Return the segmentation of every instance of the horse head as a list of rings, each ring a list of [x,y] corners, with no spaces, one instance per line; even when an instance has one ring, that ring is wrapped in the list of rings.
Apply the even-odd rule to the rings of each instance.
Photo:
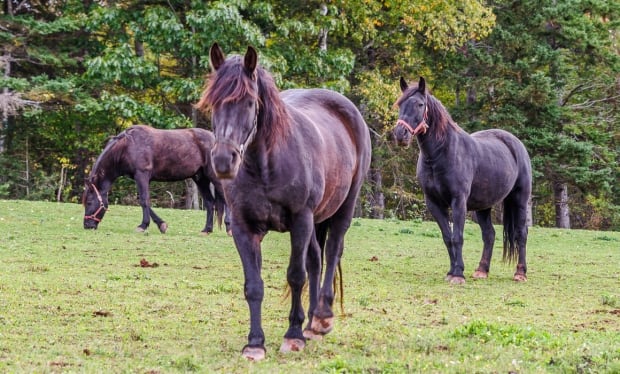
[[[231,179],[235,177],[238,171],[245,152],[254,140],[257,131],[259,108],[259,97],[257,79],[257,51],[249,46],[244,57],[235,56],[225,59],[224,55],[218,44],[214,43],[210,50],[210,63],[213,69],[206,95],[212,109],[212,124],[215,137],[215,145],[212,150],[212,164],[218,178],[223,179]]]
[[[103,218],[108,208],[108,198],[107,193],[102,193],[97,187],[94,181],[89,178],[85,183],[85,189],[82,200],[85,210],[84,220],[83,223],[84,229],[97,229],[99,223]]]
[[[428,121],[428,96],[426,90],[424,77],[420,77],[419,81],[417,86],[409,87],[406,81],[401,76],[400,84],[402,95],[397,101],[395,105],[399,107],[399,117],[394,130],[394,135],[398,144],[402,146],[408,146],[414,136],[421,134],[425,134],[428,128],[427,119]]]

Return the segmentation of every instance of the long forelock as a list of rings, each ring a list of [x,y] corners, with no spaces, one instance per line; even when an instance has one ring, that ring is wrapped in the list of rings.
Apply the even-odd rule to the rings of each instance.
[[[396,106],[400,106],[403,102],[418,92],[419,92],[423,95],[427,95],[428,94],[424,92],[420,92],[417,84],[416,84],[409,86],[402,94],[399,98],[394,105]]]
[[[261,110],[261,114],[258,126],[258,136],[263,137],[268,150],[280,142],[289,133],[289,118],[284,103],[281,98],[272,76],[262,67],[257,66],[253,77],[249,76],[246,71],[240,56],[230,56],[218,70],[211,72],[207,80],[207,86],[200,100],[196,105],[197,109],[205,112],[219,107],[224,104],[241,100],[249,95],[258,101]],[[256,89],[254,83],[253,78],[256,80]]]
[[[254,89],[252,79],[247,75],[240,56],[232,56],[217,70],[212,72],[209,76],[207,82],[207,86],[202,97],[195,107],[203,111],[210,109],[219,107],[224,104],[231,102],[236,102],[249,95],[255,99],[258,99],[258,92]]]

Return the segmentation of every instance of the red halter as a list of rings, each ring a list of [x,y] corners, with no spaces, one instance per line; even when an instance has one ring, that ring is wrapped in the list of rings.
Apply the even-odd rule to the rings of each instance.
[[[102,220],[96,216],[100,213],[102,209],[107,211],[108,209],[104,204],[103,200],[100,193],[93,182],[91,185],[95,192],[99,201],[100,205],[96,211],[91,215],[86,215],[85,214],[84,219],[91,219],[97,222],[98,222]]]
[[[429,127],[427,123],[428,115],[428,107],[426,106],[423,118],[422,120],[415,129],[409,124],[405,121],[401,119],[397,119],[397,125],[403,125],[412,135],[425,134],[427,130]]]

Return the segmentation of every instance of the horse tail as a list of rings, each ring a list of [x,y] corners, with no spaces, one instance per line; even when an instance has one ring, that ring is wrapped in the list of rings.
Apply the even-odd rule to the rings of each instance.
[[[519,252],[516,240],[516,229],[518,206],[510,198],[504,199],[503,210],[503,261],[510,263],[517,261]]]
[[[339,260],[333,287],[336,289],[337,282],[339,287],[339,291],[340,299],[339,297],[341,311],[341,315],[345,316],[344,303],[344,292],[343,283],[342,270],[341,263]]]

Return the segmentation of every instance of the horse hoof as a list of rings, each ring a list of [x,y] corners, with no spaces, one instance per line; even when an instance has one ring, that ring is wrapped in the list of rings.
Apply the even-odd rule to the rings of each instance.
[[[302,351],[305,347],[305,341],[302,339],[292,339],[284,338],[283,342],[280,348],[280,352],[282,353],[295,352]]]
[[[211,232],[205,231],[201,231],[200,234],[202,236],[208,236],[212,233]]]
[[[141,233],[145,232],[146,230],[143,228],[139,226],[135,229],[136,232]]]
[[[311,329],[314,333],[322,335],[328,334],[333,328],[334,321],[334,317],[329,317],[321,319],[315,317],[314,316],[311,325]]]
[[[488,277],[488,273],[484,271],[478,270],[477,270],[473,273],[472,278],[477,279],[487,279]]]
[[[159,225],[159,231],[163,234],[165,234],[168,228],[168,227],[167,223],[164,222]]]
[[[449,281],[450,284],[456,285],[465,284],[465,278],[463,277],[456,276],[452,276],[450,280]]]
[[[303,335],[306,339],[315,340],[321,340],[323,339],[323,335],[314,331],[310,329],[306,329],[303,331]]]
[[[233,235],[232,230],[228,230],[227,232],[228,236],[232,237]]]
[[[527,280],[527,278],[525,274],[520,273],[516,273],[513,278],[514,281],[517,282],[526,282]]]
[[[264,359],[265,358],[266,352],[264,348],[262,347],[252,347],[246,346],[242,351],[242,356],[248,360],[253,361],[259,361]]]

